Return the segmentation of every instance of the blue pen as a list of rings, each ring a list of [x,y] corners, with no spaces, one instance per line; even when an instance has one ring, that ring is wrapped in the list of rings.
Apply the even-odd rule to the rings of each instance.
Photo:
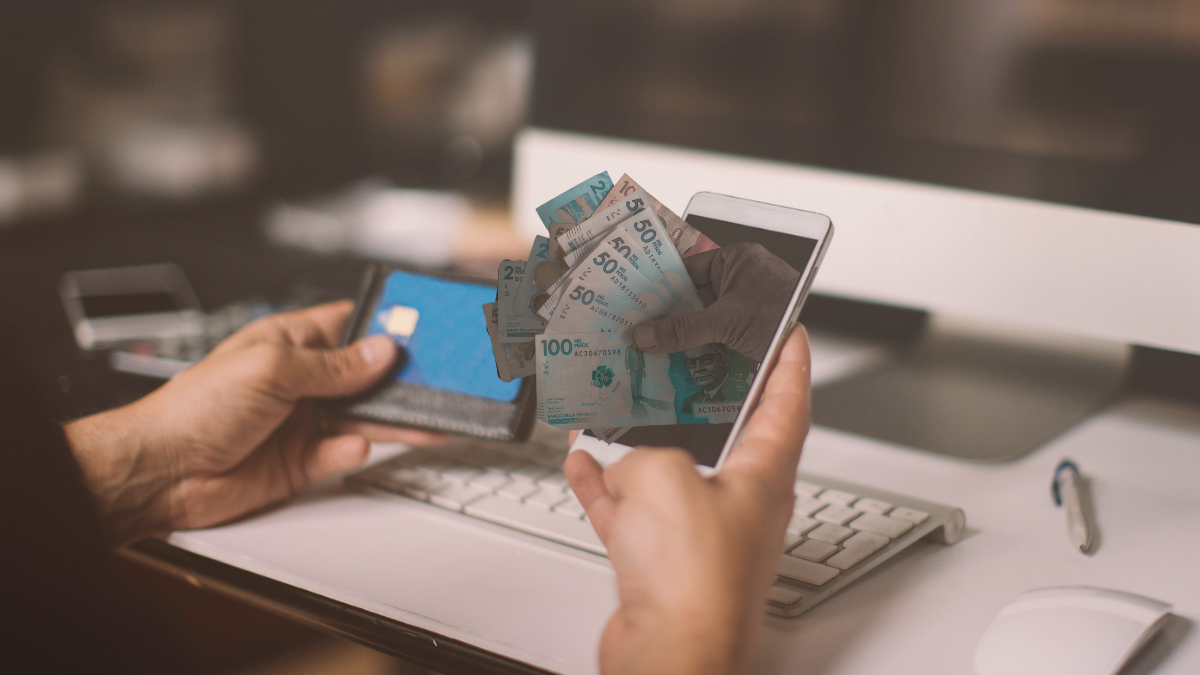
[[[1056,505],[1066,507],[1068,532],[1072,544],[1079,548],[1081,552],[1088,554],[1092,541],[1092,529],[1087,519],[1079,489],[1079,470],[1076,464],[1068,458],[1060,462],[1055,471],[1051,491]]]

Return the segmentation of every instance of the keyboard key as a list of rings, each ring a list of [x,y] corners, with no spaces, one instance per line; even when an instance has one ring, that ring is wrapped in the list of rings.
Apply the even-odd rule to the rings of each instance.
[[[818,495],[817,499],[825,502],[839,504],[848,506],[858,499],[858,495],[842,491],[831,489],[827,489]]]
[[[466,506],[463,511],[469,515],[505,526],[566,544],[601,555],[607,554],[591,524],[583,520],[569,518],[559,514],[530,507],[515,501],[495,496],[487,496]]]
[[[840,543],[855,533],[855,531],[847,527],[837,525],[830,523],[823,523],[818,527],[807,534],[808,538],[819,541],[831,544],[838,544]]]
[[[457,465],[449,468],[441,472],[442,478],[459,483],[466,483],[481,473],[479,469],[472,467],[461,465]]]
[[[419,481],[428,474],[412,467],[403,467],[391,471],[387,473],[391,478],[401,483],[414,482]]]
[[[793,513],[803,516],[809,516],[829,505],[825,502],[820,501],[813,499],[803,499],[797,498],[796,502],[793,509]]]
[[[797,497],[812,498],[821,492],[825,487],[818,485],[803,481],[797,480],[795,484],[794,490]]]
[[[866,512],[882,514],[886,514],[893,506],[891,503],[863,497],[856,501],[853,506],[858,509]]]
[[[868,512],[850,522],[848,526],[854,529],[881,535],[893,539],[913,528],[913,523],[909,521]]]
[[[429,495],[429,502],[443,508],[459,511],[465,505],[491,493],[488,491],[459,483],[451,483],[436,492]]]
[[[797,535],[802,535],[821,524],[814,519],[794,513],[787,527],[787,532]]]
[[[915,524],[920,524],[928,518],[928,513],[910,508],[902,507],[896,507],[888,514],[890,517],[897,518],[909,521]]]
[[[574,494],[568,493],[566,501],[559,504],[553,508],[553,511],[559,514],[574,518],[581,518],[585,515],[586,511]]]
[[[550,488],[564,491],[570,487],[565,474],[560,471],[554,471],[540,478],[536,482],[544,489]]]
[[[797,591],[777,585],[773,585],[769,590],[768,595],[768,600],[785,605],[790,605],[802,600],[802,594]]]
[[[864,559],[888,543],[888,538],[867,532],[859,532],[844,542],[843,550],[827,560],[827,564],[838,569],[844,570],[848,569]]]
[[[839,525],[843,525],[862,514],[862,512],[851,507],[833,503],[815,514],[814,517],[818,520]]]
[[[808,539],[795,548],[789,551],[789,555],[815,562],[821,562],[838,551],[839,547],[835,545],[815,540]]]
[[[529,506],[541,509],[550,510],[567,499],[566,495],[559,490],[550,489],[552,490],[541,490],[525,498],[524,503]]]
[[[803,537],[797,534],[787,532],[785,534],[783,551],[786,552],[800,542],[803,541]]]
[[[492,471],[488,471],[470,480],[467,484],[475,487],[489,491],[493,491],[511,482],[506,474]]]
[[[521,480],[513,480],[509,483],[495,491],[497,495],[510,499],[518,501],[522,500],[540,490],[535,484],[529,481]]]
[[[423,501],[428,500],[430,494],[437,491],[449,484],[439,477],[422,476],[416,480],[405,482],[401,487],[401,493],[409,497]]]
[[[816,586],[822,585],[840,574],[839,570],[826,565],[805,560],[788,555],[784,555],[779,558],[776,571],[779,576]]]
[[[536,482],[541,478],[547,476],[551,471],[543,465],[531,463],[520,463],[506,468],[508,474],[514,478],[526,480],[532,482]]]

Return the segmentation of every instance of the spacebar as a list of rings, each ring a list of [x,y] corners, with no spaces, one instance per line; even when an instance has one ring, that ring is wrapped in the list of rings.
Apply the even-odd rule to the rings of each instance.
[[[489,496],[464,506],[464,512],[469,515],[601,555],[606,555],[606,550],[589,522],[548,511],[537,509],[503,497]]]

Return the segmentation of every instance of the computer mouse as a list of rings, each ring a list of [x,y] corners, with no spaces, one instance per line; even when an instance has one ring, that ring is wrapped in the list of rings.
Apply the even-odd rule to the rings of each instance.
[[[1065,586],[1027,591],[1003,608],[984,633],[975,651],[975,668],[979,675],[1115,675],[1145,642],[1160,629],[1172,605],[1131,593],[1084,586]]]

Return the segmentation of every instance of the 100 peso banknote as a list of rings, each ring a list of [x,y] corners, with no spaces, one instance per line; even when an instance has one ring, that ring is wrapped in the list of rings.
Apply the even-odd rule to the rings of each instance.
[[[649,354],[634,348],[630,332],[602,332],[598,333],[545,333],[535,339],[535,353],[539,419],[563,429],[598,429],[658,425],[732,422],[736,418],[752,382],[751,366],[741,354],[717,344],[709,344],[673,354]]]

